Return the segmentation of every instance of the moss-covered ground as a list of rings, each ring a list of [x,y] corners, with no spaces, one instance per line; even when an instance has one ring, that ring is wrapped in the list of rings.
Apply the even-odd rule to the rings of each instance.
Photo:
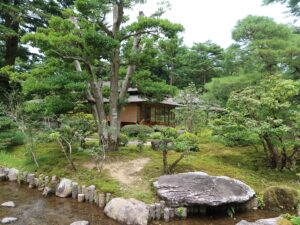
[[[139,174],[142,180],[135,183],[129,187],[123,185],[113,178],[105,171],[99,172],[95,169],[86,169],[83,164],[93,162],[93,157],[86,152],[75,152],[73,156],[78,169],[75,173],[68,164],[56,143],[43,143],[36,146],[36,154],[41,168],[36,168],[29,155],[25,150],[23,146],[19,146],[4,152],[0,152],[0,165],[10,167],[15,167],[22,170],[50,175],[57,175],[61,177],[67,177],[78,181],[79,183],[88,185],[93,184],[99,189],[106,192],[111,192],[116,196],[133,197],[148,202],[152,202],[156,197],[151,185],[154,179],[162,174],[162,161],[161,152],[153,151],[149,147],[145,147],[140,153],[135,146],[122,147],[118,152],[107,153],[107,161],[110,162],[124,160],[130,160],[138,158],[150,158],[150,161]],[[264,157],[263,152],[260,148],[246,147],[227,147],[222,144],[212,140],[208,132],[203,133],[205,134],[199,136],[201,143],[199,152],[193,152],[180,162],[175,173],[181,172],[194,171],[202,171],[212,175],[223,175],[235,178],[241,180],[251,186],[257,193],[261,193],[266,188],[270,186],[287,186],[299,189],[299,179],[296,175],[296,171],[277,171],[269,169],[266,164]],[[176,159],[180,153],[169,151],[169,160],[170,162]]]

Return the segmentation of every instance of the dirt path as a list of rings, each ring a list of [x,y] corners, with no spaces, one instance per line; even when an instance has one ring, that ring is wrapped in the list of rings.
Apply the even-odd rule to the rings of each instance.
[[[141,179],[138,175],[138,174],[150,160],[149,158],[141,158],[133,160],[122,162],[115,162],[107,164],[105,164],[103,168],[107,170],[109,172],[110,176],[116,179],[123,184],[128,185],[141,180]]]
[[[113,178],[117,180],[121,183],[128,186],[136,182],[141,181],[141,179],[138,174],[145,166],[150,160],[150,158],[138,158],[140,159],[136,159],[128,161],[122,161],[112,162],[105,164],[104,163],[103,169],[108,171],[109,175]],[[88,164],[84,164],[83,167],[90,169],[94,169],[95,168],[95,164],[89,163]]]

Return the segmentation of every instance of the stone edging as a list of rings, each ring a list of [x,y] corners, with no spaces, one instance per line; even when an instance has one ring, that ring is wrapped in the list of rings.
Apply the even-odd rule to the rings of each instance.
[[[20,184],[27,184],[29,188],[37,188],[42,194],[44,196],[56,195],[56,196],[65,198],[70,197],[77,200],[79,203],[85,201],[95,205],[104,210],[105,205],[113,198],[111,193],[100,192],[96,189],[95,185],[91,185],[87,187],[84,185],[81,186],[76,182],[66,178],[61,179],[54,175],[50,177],[42,174],[38,175],[31,173],[25,172],[21,172],[17,169],[13,168],[6,168],[0,166],[0,181],[6,181],[17,182]],[[187,219],[187,208],[183,207],[177,208],[171,208],[167,207],[165,201],[159,201],[161,202],[148,205],[149,211],[149,222],[153,220],[164,220],[167,222],[176,218],[183,219]],[[62,185],[63,182],[70,184],[70,186]]]

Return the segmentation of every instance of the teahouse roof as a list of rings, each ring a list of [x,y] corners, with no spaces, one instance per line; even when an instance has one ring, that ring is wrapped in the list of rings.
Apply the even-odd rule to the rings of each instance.
[[[144,98],[138,95],[130,95],[127,99],[127,103],[140,103],[149,102],[153,103],[153,102],[146,98]],[[162,101],[157,103],[168,105],[176,106],[180,106],[181,105],[177,102],[173,100],[175,99],[168,97],[167,97]],[[105,98],[104,101],[106,103],[110,102],[109,101],[109,99]]]
[[[138,88],[134,87],[129,87],[127,93],[128,91],[129,96],[127,99],[127,103],[142,103],[146,102],[155,103],[148,99],[139,95],[138,94],[139,91]],[[177,102],[172,98],[171,97],[167,97],[162,101],[157,103],[174,106],[180,106],[181,104]],[[103,84],[105,86],[110,87],[110,82],[108,81],[104,81]],[[104,98],[104,102],[107,103],[109,102],[109,100],[108,98]],[[122,83],[122,81],[119,82]]]

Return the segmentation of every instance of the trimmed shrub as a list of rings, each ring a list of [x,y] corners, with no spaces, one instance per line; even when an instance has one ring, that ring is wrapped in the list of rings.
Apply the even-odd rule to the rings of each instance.
[[[24,143],[24,135],[21,133],[23,132],[18,131],[18,128],[14,121],[10,118],[5,116],[1,116],[0,114],[0,150],[7,150],[8,147],[20,145]]]
[[[144,125],[127,125],[123,127],[122,126],[121,132],[129,136],[130,137],[136,137],[141,133],[148,135],[149,134],[153,132],[154,131],[151,127]]]
[[[180,151],[184,151],[188,149],[188,150],[193,151],[199,151],[199,138],[194,134],[187,132],[185,133],[180,135],[175,141],[175,146],[176,150]]]
[[[151,127],[153,128],[155,132],[160,132],[164,129],[168,127],[166,126],[160,125],[156,125]]]
[[[265,190],[263,197],[266,209],[278,211],[283,209],[292,210],[296,208],[299,202],[299,196],[297,190],[293,189],[294,188],[282,187],[270,187]]]
[[[119,146],[126,146],[128,144],[129,140],[126,134],[120,133],[119,138]]]
[[[179,135],[176,129],[171,127],[164,127],[166,128],[162,128],[160,132],[165,140],[165,138],[168,139],[176,139]]]
[[[150,134],[150,139],[157,140],[161,139],[162,137],[162,136],[161,132],[154,132]]]

